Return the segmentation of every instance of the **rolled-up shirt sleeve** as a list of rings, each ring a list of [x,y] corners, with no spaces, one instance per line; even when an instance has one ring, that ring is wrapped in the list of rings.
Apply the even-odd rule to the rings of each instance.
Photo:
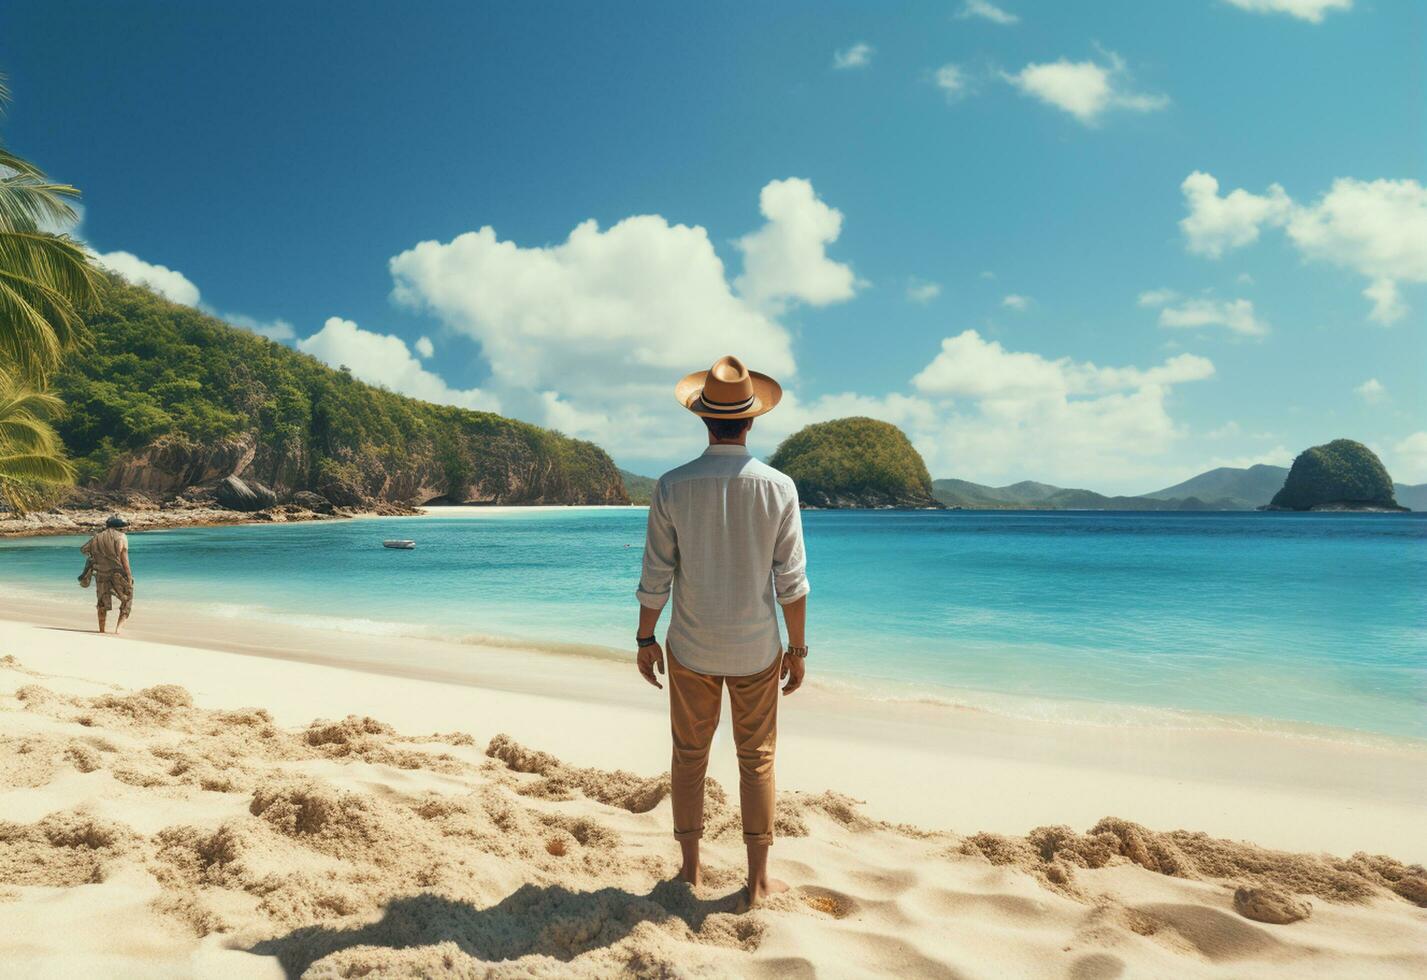
[[[641,605],[653,609],[662,609],[669,600],[672,579],[677,559],[677,539],[675,527],[668,511],[664,484],[660,480],[651,493],[641,578],[635,595]]]
[[[779,524],[773,556],[773,578],[776,601],[782,606],[791,603],[811,592],[806,573],[806,561],[799,504],[794,490],[787,502]]]

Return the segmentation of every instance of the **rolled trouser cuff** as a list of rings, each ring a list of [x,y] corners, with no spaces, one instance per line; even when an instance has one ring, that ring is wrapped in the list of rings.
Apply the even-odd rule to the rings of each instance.
[[[756,833],[744,832],[743,836],[746,845],[759,845],[770,846],[773,842],[773,834],[770,832]]]
[[[692,830],[681,831],[676,829],[674,835],[676,840],[697,840],[702,838],[703,834],[703,828],[702,827]]]

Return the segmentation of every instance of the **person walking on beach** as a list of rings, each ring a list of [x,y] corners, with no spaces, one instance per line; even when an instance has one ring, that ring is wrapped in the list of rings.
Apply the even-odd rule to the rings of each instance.
[[[115,624],[114,635],[118,635],[132,611],[133,577],[129,559],[127,539],[122,530],[128,523],[116,514],[106,519],[106,526],[80,548],[88,560],[85,571],[86,576],[92,571],[95,581],[97,604],[98,631],[105,634],[107,615],[112,607],[112,599],[116,597],[120,600],[119,616]]]
[[[660,477],[652,491],[638,600],[638,670],[652,686],[663,688],[656,674],[667,673],[673,747],[671,771],[674,835],[683,850],[679,879],[700,885],[699,843],[704,829],[704,783],[711,741],[719,721],[723,688],[728,690],[739,769],[742,822],[748,862],[747,899],[750,906],[789,886],[767,875],[768,852],[773,839],[775,800],[774,768],[779,690],[788,695],[800,688],[805,675],[807,576],[798,494],[792,479],[750,456],[745,443],[754,418],[777,406],[782,390],[774,379],[749,370],[735,357],[725,356],[707,370],[688,375],[675,386],[676,400],[706,423],[709,447],[700,456]],[[668,659],[655,634],[656,623],[672,594],[673,610],[666,636]],[[781,605],[789,644],[784,650],[775,614]]]

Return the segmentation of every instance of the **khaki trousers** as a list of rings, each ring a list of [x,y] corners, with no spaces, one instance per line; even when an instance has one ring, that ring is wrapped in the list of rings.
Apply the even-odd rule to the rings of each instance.
[[[769,668],[755,675],[728,677],[704,674],[682,666],[671,650],[667,658],[673,751],[671,769],[673,815],[676,839],[698,839],[703,835],[704,785],[711,740],[719,722],[723,687],[727,685],[740,775],[740,799],[745,843],[771,845],[773,837],[775,793],[774,774],[781,657],[777,657]]]

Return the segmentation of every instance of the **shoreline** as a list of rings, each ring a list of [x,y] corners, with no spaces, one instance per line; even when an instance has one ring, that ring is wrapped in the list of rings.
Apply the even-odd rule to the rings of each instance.
[[[981,713],[1017,722],[1045,723],[1111,732],[1216,732],[1314,742],[1427,751],[1427,738],[1319,722],[1063,695],[1032,695],[835,669],[810,675],[806,687],[859,703],[914,707],[918,710]],[[632,662],[629,650],[594,642],[540,642],[528,637],[495,633],[461,632],[399,620],[356,619],[226,603],[205,604],[193,600],[165,599],[143,603],[150,621],[204,622],[206,636],[238,622],[261,622],[269,636],[288,630],[299,636],[334,635],[396,644],[410,642],[479,652],[493,650],[622,665]],[[19,611],[32,601],[68,611],[78,593],[58,588],[14,589],[15,603],[0,597],[0,618],[25,618]],[[527,508],[511,507],[513,514]],[[371,519],[365,514],[353,520]]]
[[[314,511],[290,503],[252,512],[236,511],[216,506],[167,506],[147,500],[142,506],[128,506],[117,503],[111,507],[59,507],[30,513],[22,517],[0,511],[0,539],[7,539],[92,534],[103,528],[106,517],[117,512],[131,522],[126,532],[138,533],[192,528],[300,523],[324,521],[403,517],[458,516],[590,509],[605,510],[642,509],[648,505],[628,504],[434,505],[381,504],[371,509],[336,508],[330,513]]]
[[[1108,813],[1156,827],[1184,826],[1272,847],[1348,854],[1365,849],[1411,860],[1427,860],[1427,845],[1413,829],[1427,823],[1427,744],[1387,736],[1369,741],[1315,738],[1262,729],[1105,725],[1016,717],[968,707],[872,699],[834,685],[813,684],[781,705],[787,719],[780,734],[780,784],[813,792],[832,786],[866,801],[869,814],[930,827],[1025,832],[1035,826],[1059,823],[1087,826]],[[667,724],[663,694],[641,682],[630,663],[507,646],[335,631],[264,620],[201,615],[167,606],[146,606],[120,639],[95,635],[91,607],[82,593],[73,601],[0,599],[0,652],[49,671],[87,652],[135,648],[142,656],[120,670],[125,687],[175,682],[203,692],[193,681],[221,661],[227,674],[314,672],[381,692],[374,702],[351,707],[412,731],[432,724],[416,693],[404,704],[399,691],[440,687],[452,723],[463,713],[451,705],[468,700],[484,721],[524,743],[582,765],[653,773],[667,767]],[[735,785],[736,771],[721,731],[710,772]],[[221,694],[223,708],[265,703],[259,692],[239,683]],[[281,720],[295,725],[332,708],[301,698]],[[931,781],[959,791],[908,795],[906,787]],[[544,724],[552,707],[562,724]]]

